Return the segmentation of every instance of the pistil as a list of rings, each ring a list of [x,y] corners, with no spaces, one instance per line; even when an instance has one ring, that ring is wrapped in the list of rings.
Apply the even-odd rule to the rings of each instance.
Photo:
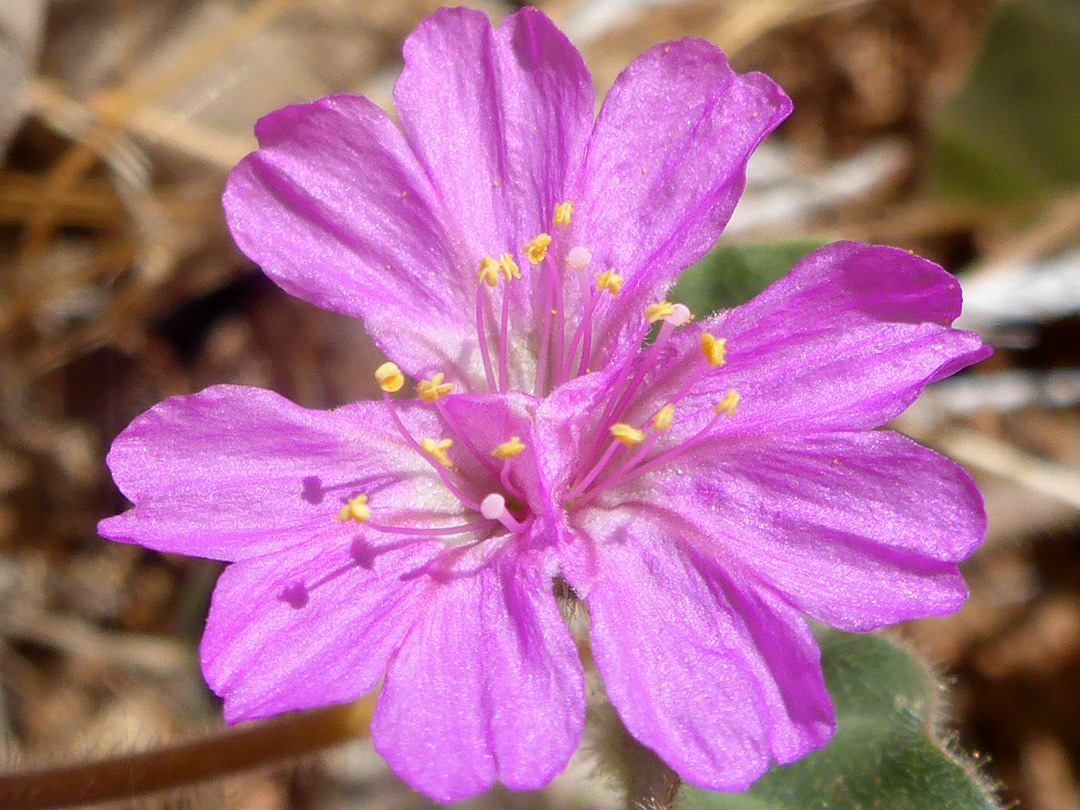
[[[484,498],[480,506],[481,515],[490,520],[498,520],[506,529],[515,534],[520,534],[528,530],[531,521],[520,522],[515,519],[506,508],[505,498],[497,493],[491,493]]]

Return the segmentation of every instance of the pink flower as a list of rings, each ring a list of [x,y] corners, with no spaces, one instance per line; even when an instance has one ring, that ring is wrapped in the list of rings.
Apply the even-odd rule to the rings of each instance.
[[[168,400],[140,417],[117,439],[107,461],[134,508],[99,525],[111,539],[231,562],[217,585],[201,649],[204,674],[233,721],[354,699],[384,680],[371,727],[375,745],[401,777],[440,801],[470,796],[499,780],[514,788],[538,788],[565,766],[581,735],[585,704],[582,668],[553,591],[559,578],[589,607],[593,651],[611,699],[630,731],[688,780],[707,787],[742,790],[774,762],[788,762],[825,743],[834,725],[815,646],[803,616],[856,630],[954,609],[966,593],[955,566],[981,538],[985,524],[979,495],[960,467],[896,434],[871,430],[906,408],[924,386],[986,356],[977,336],[950,328],[960,306],[959,285],[939,267],[902,251],[843,242],[816,252],[751,303],[691,325],[687,309],[661,300],[677,273],[709,249],[735,207],[749,154],[790,108],[781,90],[761,74],[734,75],[719,50],[699,39],[662,44],[637,59],[612,88],[594,125],[591,82],[579,55],[542,14],[526,8],[493,32],[483,14],[455,8],[433,14],[408,40],[395,98],[404,136],[372,103],[347,95],[279,110],[258,122],[259,148],[231,174],[224,204],[237,243],[286,290],[319,305],[363,318],[382,349],[420,383],[411,402],[392,396],[405,382],[392,362],[376,371],[385,398],[324,412],[305,410],[268,391],[226,386]]]

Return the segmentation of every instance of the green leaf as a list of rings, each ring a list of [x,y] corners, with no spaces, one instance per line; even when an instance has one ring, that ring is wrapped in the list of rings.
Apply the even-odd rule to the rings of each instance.
[[[790,242],[743,244],[719,244],[697,263],[683,272],[669,298],[674,302],[683,303],[699,315],[737,306],[749,300],[786,273],[803,256],[825,243],[820,241],[800,240]]]
[[[771,770],[745,794],[730,794],[706,791],[683,784],[674,806],[676,810],[955,810],[993,810],[999,806],[986,786],[937,736],[932,712],[940,691],[929,671],[898,645],[878,636],[846,633],[822,627],[817,633],[827,685],[837,711],[837,732],[828,745],[797,762]]]
[[[955,197],[996,202],[1028,199],[1055,189],[1080,183],[1080,118],[1076,111],[1080,105],[1080,5],[1073,0],[1016,0],[1000,5],[991,22],[978,57],[964,88],[941,109],[934,124],[937,147],[932,171],[939,190]]]

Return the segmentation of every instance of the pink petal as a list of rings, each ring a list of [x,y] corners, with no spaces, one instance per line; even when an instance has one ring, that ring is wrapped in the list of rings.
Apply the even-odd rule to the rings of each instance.
[[[258,556],[299,544],[352,537],[350,528],[333,519],[350,496],[363,492],[392,508],[452,516],[461,505],[440,487],[425,486],[433,477],[430,466],[399,437],[380,403],[360,402],[332,411],[310,411],[266,390],[222,385],[191,395],[170,398],[140,416],[116,439],[106,461],[119,488],[136,507],[99,523],[99,532],[107,538],[165,551],[230,561]],[[433,416],[420,409],[404,409],[404,418],[419,436],[438,430]]]
[[[231,170],[223,201],[228,223],[239,248],[289,293],[319,306],[363,319],[375,341],[407,371],[419,377],[437,369],[462,379],[475,372],[470,341],[475,342],[475,331],[469,316],[476,280],[472,263],[466,273],[457,246],[458,234],[446,230],[447,216],[435,190],[393,122],[372,103],[358,96],[341,95],[282,109],[263,117],[256,126],[260,147]]]
[[[518,254],[529,239],[550,228],[555,205],[564,200],[571,175],[581,165],[593,115],[593,93],[590,76],[578,52],[544,14],[528,8],[508,17],[495,33],[485,14],[463,8],[443,9],[423,20],[404,45],[405,67],[395,87],[394,98],[404,131],[441,196],[467,247],[468,269],[475,285],[475,269],[482,255]]]
[[[604,504],[610,509],[662,511],[674,532],[726,570],[743,572],[782,595],[798,610],[833,626],[860,631],[921,616],[946,614],[957,609],[968,593],[954,563],[967,557],[983,538],[986,520],[979,493],[968,475],[957,464],[896,433],[880,431],[744,441],[717,441],[610,494]]]
[[[727,341],[727,364],[702,373],[697,331],[688,329],[677,338],[684,357],[681,373],[672,366],[664,376],[684,380],[689,373],[703,378],[680,407],[681,414],[697,414],[699,421],[711,418],[710,408],[732,387],[742,396],[734,417],[721,423],[721,432],[744,434],[752,430],[821,431],[876,427],[906,409],[926,384],[947,376],[991,354],[975,333],[949,328],[961,310],[960,284],[938,265],[899,249],[842,241],[815,251],[798,263],[792,271],[747,304],[707,319],[701,328]],[[684,423],[682,430],[694,431],[694,423]]]
[[[286,711],[351,701],[374,687],[384,672],[390,658],[422,610],[435,584],[427,577],[414,574],[443,549],[440,545],[399,539],[394,547],[377,550],[357,538],[333,543],[309,543],[293,549],[232,564],[223,573],[216,586],[201,649],[202,670],[211,689],[225,700],[225,718],[230,722],[268,716]]]
[[[374,744],[397,774],[421,791],[443,802],[479,794],[497,779],[514,789],[540,788],[564,767],[580,739],[585,710],[583,675],[574,643],[560,616],[551,589],[551,579],[534,560],[521,560],[518,566],[507,556],[469,577],[447,578],[433,594],[422,619],[416,624],[390,666],[371,726]]]
[[[620,76],[606,98],[589,145],[579,207],[582,243],[593,251],[593,264],[600,269],[614,268],[626,280],[621,292],[598,316],[593,368],[598,368],[618,350],[624,353],[639,348],[615,339],[621,329],[636,330],[644,306],[663,295],[679,273],[707,252],[723,230],[744,187],[746,162],[756,146],[790,113],[791,103],[781,89],[764,74],[735,75],[721,51],[704,40],[686,39],[657,46],[638,57]]]
[[[789,763],[825,743],[834,729],[833,710],[824,686],[817,646],[808,628],[792,608],[734,575],[729,577],[716,566],[682,547],[669,524],[641,513],[620,524],[613,514],[609,525],[591,523],[582,530],[595,542],[603,573],[586,598],[590,609],[592,649],[609,696],[628,730],[688,781],[703,787],[731,791],[744,790],[774,762]]]

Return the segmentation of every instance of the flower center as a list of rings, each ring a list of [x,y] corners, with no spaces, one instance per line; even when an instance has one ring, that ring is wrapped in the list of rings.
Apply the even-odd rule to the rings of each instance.
[[[618,297],[624,281],[614,268],[591,273],[593,254],[587,246],[572,244],[573,201],[565,201],[556,205],[550,233],[541,232],[519,248],[520,263],[511,252],[481,258],[477,278],[475,321],[480,355],[489,392],[510,391],[512,285],[523,278],[522,266],[531,275],[532,293],[539,293],[538,333],[529,338],[537,352],[533,395],[538,397],[569,380],[588,373],[593,352],[593,321],[605,296]],[[734,416],[740,395],[732,388],[714,404],[711,415],[697,432],[675,431],[676,441],[663,438],[677,422],[678,408],[695,385],[727,363],[727,340],[702,331],[697,361],[679,365],[688,377],[670,396],[646,409],[648,375],[660,380],[674,333],[694,319],[688,307],[661,299],[643,308],[639,330],[628,339],[641,347],[655,329],[654,341],[619,367],[600,405],[598,425],[578,448],[579,469],[562,500],[567,505],[586,502],[608,489],[658,467],[713,437],[720,421]],[[508,474],[514,458],[526,447],[518,436],[509,437],[492,449],[479,450],[439,401],[455,387],[439,372],[416,386],[419,399],[436,410],[444,427],[444,436],[415,438],[405,429],[390,395],[404,387],[404,377],[397,365],[387,362],[375,371],[391,419],[408,445],[425,458],[449,490],[477,519],[461,526],[423,532],[460,533],[479,527],[518,534],[527,531],[535,519]],[[364,522],[372,528],[396,532],[421,531],[408,527],[385,527],[376,521],[366,500],[342,510],[339,518]],[[476,462],[464,473],[452,457],[462,446]],[[568,284],[580,316],[571,330],[567,328]]]
[[[618,296],[623,280],[613,268],[594,274],[595,286],[590,282],[589,268],[593,261],[593,254],[587,246],[573,244],[570,229],[573,201],[563,201],[555,207],[551,232],[540,232],[519,249],[520,267],[513,253],[505,253],[497,260],[485,255],[479,264],[475,312],[475,324],[482,363],[489,392],[506,392],[510,387],[509,361],[511,348],[512,282],[522,277],[521,266],[535,276],[530,280],[539,304],[533,311],[533,330],[529,334],[530,348],[536,351],[536,371],[532,394],[541,396],[567,380],[587,372],[593,351],[592,324],[598,303],[604,294]],[[580,317],[571,332],[567,325],[573,322],[569,308],[574,308]]]
[[[386,362],[376,370],[375,377],[383,392],[383,401],[392,422],[408,446],[427,462],[470,517],[463,523],[447,526],[399,525],[380,521],[378,503],[369,499],[369,493],[359,493],[349,499],[334,518],[340,521],[355,521],[374,531],[423,537],[441,537],[454,546],[481,542],[499,534],[522,534],[530,529],[535,520],[524,494],[511,477],[512,465],[526,447],[519,436],[511,436],[487,451],[479,447],[457,422],[441,401],[453,388],[453,384],[443,382],[444,375],[439,373],[417,384],[418,398],[437,413],[444,435],[415,438],[404,423],[392,395],[404,387],[404,375],[394,363]],[[459,452],[456,448],[464,448],[469,463],[457,464],[451,454]],[[507,279],[513,273],[507,269]]]

